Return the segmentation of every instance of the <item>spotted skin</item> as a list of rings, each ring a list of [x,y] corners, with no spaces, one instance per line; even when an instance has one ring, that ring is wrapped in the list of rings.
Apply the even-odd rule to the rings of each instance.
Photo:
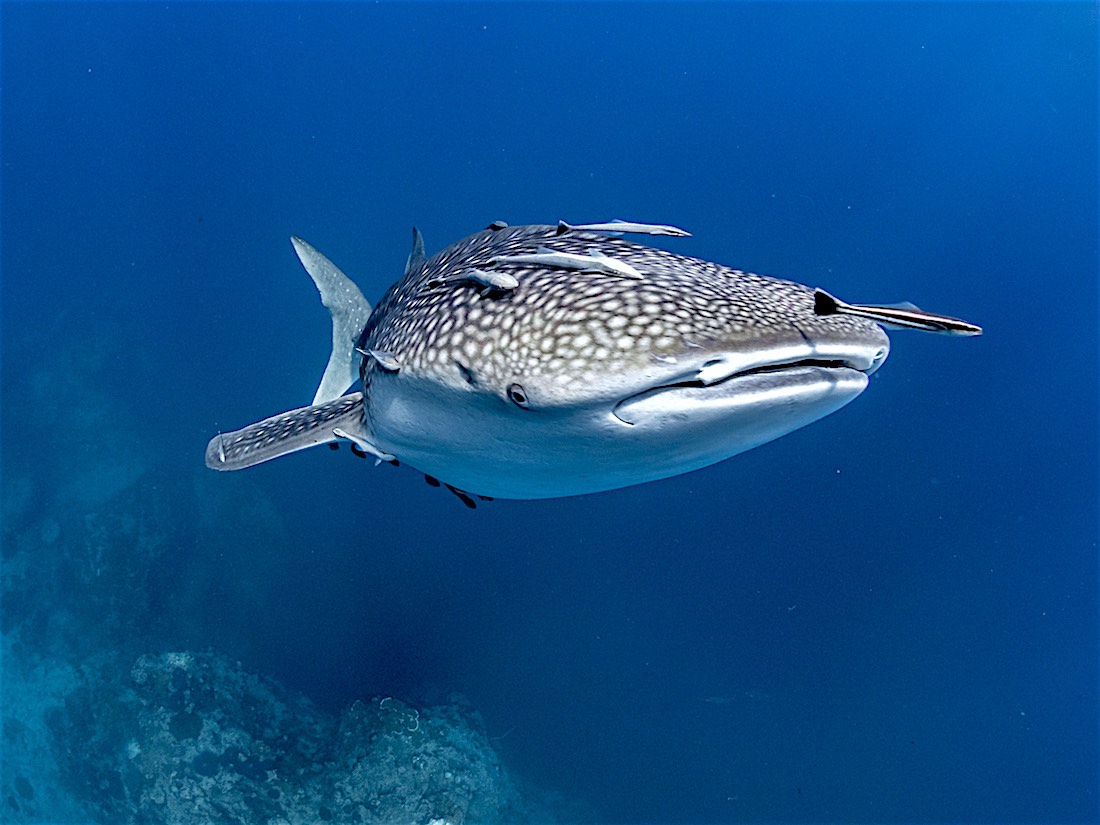
[[[361,334],[359,347],[390,352],[405,369],[444,381],[496,388],[502,396],[512,382],[541,382],[545,387],[543,403],[569,404],[578,396],[620,391],[608,378],[658,362],[667,363],[696,349],[714,350],[733,345],[750,348],[757,337],[773,338],[781,326],[794,339],[807,335],[826,338],[865,337],[878,334],[868,322],[848,317],[821,318],[813,312],[813,290],[801,284],[731,269],[722,265],[591,232],[574,231],[558,236],[556,226],[522,226],[479,232],[448,247],[407,274],[386,293]],[[542,247],[581,255],[596,252],[624,261],[644,275],[637,281],[602,273],[516,264],[496,267],[518,278],[519,287],[506,294],[487,297],[456,278],[471,267],[487,268],[491,258],[531,253]],[[365,359],[361,375],[368,392],[375,366]],[[445,284],[442,288],[428,289],[428,282]]]

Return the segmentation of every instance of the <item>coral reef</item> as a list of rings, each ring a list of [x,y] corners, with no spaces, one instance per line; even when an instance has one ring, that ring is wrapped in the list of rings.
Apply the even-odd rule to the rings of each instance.
[[[416,709],[390,696],[356,702],[338,719],[324,713],[305,698],[215,653],[175,652],[140,656],[127,673],[105,656],[79,670],[41,671],[36,689],[14,697],[4,708],[5,778],[0,812],[4,821],[89,821],[119,823],[225,822],[229,823],[339,822],[344,823],[435,822],[439,823],[548,821],[552,814],[524,796],[499,762],[477,713],[458,696],[441,706]],[[37,755],[36,764],[6,764],[11,751]]]

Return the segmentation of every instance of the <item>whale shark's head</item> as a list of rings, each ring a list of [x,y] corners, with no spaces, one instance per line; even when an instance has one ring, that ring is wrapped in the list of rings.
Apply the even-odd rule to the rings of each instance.
[[[775,439],[831,413],[857,397],[888,353],[889,339],[876,323],[856,316],[815,314],[814,290],[800,284],[743,272],[588,231],[556,235],[554,226],[493,229],[472,236],[413,266],[375,308],[360,338],[366,426],[372,443],[383,452],[466,491],[503,498],[539,498],[594,492],[667,477],[709,465]],[[600,255],[615,262],[617,270],[599,263]]]

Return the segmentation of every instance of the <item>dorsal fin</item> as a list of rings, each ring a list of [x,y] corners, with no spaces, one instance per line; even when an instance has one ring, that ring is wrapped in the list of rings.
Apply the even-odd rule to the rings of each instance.
[[[419,268],[426,260],[424,240],[420,231],[414,226],[412,232],[413,238],[412,247],[405,266],[404,275],[407,276],[412,272]]]
[[[330,311],[332,318],[332,351],[322,379],[315,394],[313,403],[318,404],[340,397],[354,384],[358,376],[358,360],[354,348],[371,312],[371,307],[355,284],[330,260],[301,238],[292,235],[291,240],[299,259],[317,287],[323,303]]]

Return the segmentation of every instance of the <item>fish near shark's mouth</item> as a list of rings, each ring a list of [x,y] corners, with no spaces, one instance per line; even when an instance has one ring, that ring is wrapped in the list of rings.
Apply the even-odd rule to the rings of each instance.
[[[859,394],[867,385],[868,375],[878,367],[885,355],[876,353],[872,359],[839,357],[833,358],[811,357],[753,365],[721,374],[719,364],[708,362],[694,375],[652,387],[620,400],[611,414],[623,424],[633,426],[657,419],[663,422],[676,421],[686,423],[701,415],[764,414],[768,411],[817,404],[834,395],[846,396],[842,404]]]

